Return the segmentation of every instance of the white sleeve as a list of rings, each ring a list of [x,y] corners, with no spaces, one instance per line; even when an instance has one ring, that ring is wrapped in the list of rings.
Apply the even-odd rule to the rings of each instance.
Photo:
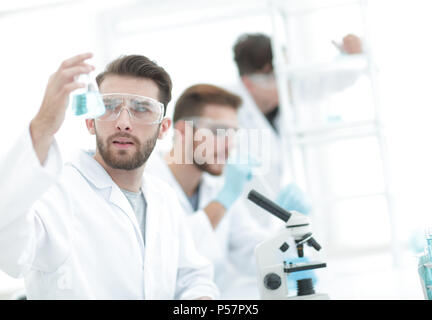
[[[250,275],[256,275],[256,266],[255,249],[256,245],[273,235],[264,232],[251,217],[246,210],[248,209],[241,200],[235,203],[228,214],[230,215],[231,223],[231,229],[229,235],[229,259],[240,272]]]
[[[325,72],[302,78],[297,81],[293,81],[294,96],[296,91],[300,100],[307,102],[314,102],[323,99],[326,95],[337,92],[342,91],[351,86],[355,83],[362,73],[360,70],[335,70],[337,71]]]
[[[11,276],[18,277],[23,276],[32,266],[35,260],[35,255],[38,248],[38,241],[44,238],[44,226],[42,221],[37,215],[33,207],[45,192],[57,182],[62,166],[61,156],[55,141],[51,147],[47,159],[43,167],[40,163],[34,150],[29,128],[27,128],[26,132],[19,137],[11,150],[0,159],[0,175],[2,179],[0,185],[0,237],[0,268]]]
[[[175,212],[180,212],[179,219],[179,232],[180,236],[179,243],[180,250],[179,255],[179,263],[175,295],[176,299],[194,299],[206,296],[215,299],[219,298],[219,290],[213,281],[214,271],[213,264],[203,256],[198,253],[188,224],[186,221],[186,214],[178,201],[175,201],[176,208]]]

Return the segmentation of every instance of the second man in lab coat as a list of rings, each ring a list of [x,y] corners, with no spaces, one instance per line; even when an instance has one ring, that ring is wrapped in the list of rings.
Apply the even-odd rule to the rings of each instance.
[[[155,154],[150,157],[146,169],[167,181],[176,191],[180,199],[180,203],[188,214],[188,222],[192,229],[196,245],[200,253],[212,260],[215,266],[215,281],[221,291],[221,298],[233,299],[258,298],[258,293],[255,281],[256,271],[254,250],[256,245],[270,235],[265,233],[251,220],[239,198],[244,197],[245,184],[251,177],[252,171],[248,163],[226,163],[232,148],[229,132],[233,133],[237,128],[237,114],[242,101],[239,97],[219,87],[200,83],[185,90],[176,103],[173,119],[175,133],[174,144],[169,153],[159,155]],[[250,280],[250,286],[240,284],[237,279]]]

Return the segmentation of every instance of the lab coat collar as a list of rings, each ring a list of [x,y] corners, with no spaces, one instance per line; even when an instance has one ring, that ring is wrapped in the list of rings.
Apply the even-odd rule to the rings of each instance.
[[[78,155],[70,164],[80,171],[83,176],[97,188],[101,189],[116,186],[118,187],[107,172],[102,166],[94,157],[95,152],[91,150],[85,151],[81,150]],[[142,184],[142,190],[144,190],[145,180],[146,175],[144,174]]]
[[[213,201],[217,194],[220,190],[223,185],[223,177],[214,177],[209,174],[204,173],[201,179],[199,186],[199,191],[198,210],[203,209],[209,202]],[[180,202],[182,203],[183,207],[188,209],[187,213],[188,212],[194,212],[194,211],[190,202],[177,180],[175,180],[178,187],[181,192]]]
[[[183,189],[171,171],[165,160],[166,151],[157,151],[151,155],[147,164],[151,174],[157,173],[159,177],[168,182],[174,190],[175,190],[181,205],[188,214],[193,213],[194,211],[190,202]],[[221,188],[223,184],[224,180],[223,176],[218,177],[216,176],[212,176],[208,173],[204,173],[201,179],[199,187],[199,201],[198,208],[201,209],[214,199]]]
[[[132,208],[125,195],[121,191],[120,189],[112,179],[108,173],[97,160],[93,157],[95,153],[94,151],[85,151],[81,150],[76,157],[70,164],[80,172],[86,180],[98,189],[111,188],[109,194],[104,193],[104,197],[124,211],[133,221],[135,219]]]
[[[259,109],[254,100],[252,96],[243,83],[244,82],[239,81],[235,87],[234,92],[236,92],[242,97],[243,101],[239,112],[239,116],[240,124],[242,128],[251,129],[268,129],[273,139],[279,142],[281,131],[281,109],[276,117],[275,123],[279,133],[278,135],[271,125]]]
[[[80,150],[76,158],[72,160],[70,164],[74,167],[91,183],[97,188],[100,189],[111,187],[115,184],[114,182],[104,168],[94,158],[94,151],[88,151]]]
[[[99,189],[111,188],[109,194],[105,194],[106,199],[121,209],[128,217],[131,221],[139,238],[142,236],[136,217],[130,204],[126,197],[121,190],[112,179],[106,171],[94,158],[94,151],[85,151],[81,150],[77,156],[70,164],[74,167],[92,184]],[[145,179],[143,176],[142,189],[145,195],[145,189],[144,184]]]

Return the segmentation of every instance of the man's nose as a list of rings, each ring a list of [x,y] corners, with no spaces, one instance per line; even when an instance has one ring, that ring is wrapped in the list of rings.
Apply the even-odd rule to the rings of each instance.
[[[122,108],[118,117],[116,126],[118,130],[123,131],[129,131],[132,129],[131,124],[129,112],[127,108]]]

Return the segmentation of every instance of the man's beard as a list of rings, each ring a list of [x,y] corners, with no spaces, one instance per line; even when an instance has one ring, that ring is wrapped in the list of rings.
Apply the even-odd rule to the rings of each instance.
[[[200,171],[205,172],[213,176],[219,176],[223,174],[224,165],[225,165],[226,158],[224,158],[224,160],[219,159],[216,157],[212,157],[211,160],[206,157],[205,157],[199,161],[195,160],[195,155],[192,157],[194,166],[200,170]],[[194,152],[195,154],[195,150],[194,148]]]
[[[154,149],[158,136],[160,130],[157,130],[155,135],[144,142],[143,147],[141,144],[136,138],[127,133],[119,133],[109,136],[106,140],[106,144],[102,141],[101,137],[96,134],[97,148],[102,158],[107,165],[114,169],[133,170],[138,168],[145,164]],[[132,156],[128,156],[128,150],[111,150],[110,147],[115,138],[119,138],[121,137],[131,139],[133,142],[136,150]]]
[[[220,170],[216,169],[213,165],[207,163],[199,164],[194,161],[194,164],[200,171],[205,172],[213,176],[218,176],[222,175],[223,171],[223,167],[222,170]]]
[[[224,152],[224,154],[219,153],[219,159],[214,153],[210,156],[204,156],[198,162],[195,156],[196,149],[199,145],[194,144],[192,160],[195,167],[199,169],[200,171],[205,172],[213,176],[222,176],[224,168],[227,160],[227,156],[223,150],[218,152]]]

